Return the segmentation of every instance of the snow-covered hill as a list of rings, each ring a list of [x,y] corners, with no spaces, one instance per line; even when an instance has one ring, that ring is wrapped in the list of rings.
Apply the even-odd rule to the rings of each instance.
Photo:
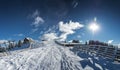
[[[101,58],[103,57],[98,57],[88,54],[81,52],[74,48],[65,47],[58,45],[53,41],[45,41],[45,42],[37,44],[32,45],[35,47],[39,47],[34,49],[27,48],[29,49],[25,49],[14,51],[9,52],[11,53],[11,54],[7,56],[4,56],[0,57],[0,70],[118,70],[120,69],[120,65],[118,64],[116,64],[109,60],[105,59]]]

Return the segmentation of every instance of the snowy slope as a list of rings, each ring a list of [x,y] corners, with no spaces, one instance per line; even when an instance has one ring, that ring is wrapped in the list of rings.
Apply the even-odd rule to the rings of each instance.
[[[42,44],[36,46],[40,48],[31,49],[27,49],[19,51],[15,51],[11,52],[11,55],[0,57],[0,70],[93,70],[95,69],[100,70],[100,69],[102,70],[107,69],[116,70],[120,68],[119,65],[120,64],[113,64],[112,62],[108,62],[111,66],[105,67],[103,63],[102,65],[99,61],[101,61],[105,60],[101,58],[101,60],[98,57],[95,64],[93,57],[89,56],[87,55],[89,54],[82,53],[78,51],[74,52],[75,50],[69,50],[72,48],[66,47],[65,47],[58,45],[52,41],[47,41],[49,42],[45,42]],[[115,67],[112,67],[113,65]]]

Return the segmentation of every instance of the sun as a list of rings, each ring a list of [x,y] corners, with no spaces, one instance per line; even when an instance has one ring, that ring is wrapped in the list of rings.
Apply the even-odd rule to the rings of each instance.
[[[97,23],[92,23],[89,25],[89,29],[92,30],[93,33],[99,30],[100,27],[99,26]]]

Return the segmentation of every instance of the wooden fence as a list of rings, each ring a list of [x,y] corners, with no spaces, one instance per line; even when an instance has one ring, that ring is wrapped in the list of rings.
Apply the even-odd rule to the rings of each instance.
[[[103,57],[112,59],[120,61],[120,49],[116,47],[107,46],[97,45],[81,45],[77,46],[73,46],[76,47],[79,49],[79,50],[87,52],[94,53],[99,56],[103,56]]]
[[[75,47],[79,50],[86,52],[94,53],[99,56],[104,56],[102,57],[109,58],[115,60],[120,61],[120,49],[117,47],[113,46],[109,46],[95,45],[89,45],[77,43],[60,43],[56,41],[54,42],[58,44],[58,45],[70,47],[71,45],[71,47]]]

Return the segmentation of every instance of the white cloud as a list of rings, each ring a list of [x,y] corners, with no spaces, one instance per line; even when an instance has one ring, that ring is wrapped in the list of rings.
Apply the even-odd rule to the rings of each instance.
[[[58,25],[54,25],[53,27],[49,28],[48,29],[48,30],[43,33],[43,36],[38,37],[41,39],[45,39],[49,40],[59,38],[61,40],[65,40],[69,34],[72,34],[76,32],[73,30],[79,29],[85,26],[79,23],[80,22],[75,22],[69,21],[68,23],[64,23],[62,20],[61,23],[60,21]],[[59,32],[62,32],[59,36],[58,35]],[[56,31],[56,29],[60,30],[58,31]],[[60,29],[58,29],[58,28],[59,28]],[[79,37],[80,37],[80,36],[79,35]]]
[[[9,41],[7,40],[0,40],[0,44],[7,42]]]
[[[43,17],[42,19],[40,16],[38,16],[34,18],[34,22],[31,24],[34,25],[36,27],[37,27],[41,24],[44,23]]]
[[[58,27],[57,25],[53,25],[52,27],[48,28],[49,29],[45,31],[44,34],[49,33],[58,33],[55,31],[59,28]]]
[[[40,14],[38,10],[36,10],[32,15],[33,20],[34,20],[32,24],[31,25],[35,27],[32,29],[32,33],[33,33],[39,30],[39,28],[38,27],[45,22],[43,18],[39,16],[41,15]]]
[[[39,16],[39,14],[40,14],[38,10],[36,10],[32,15],[33,18],[37,16]]]
[[[59,31],[63,32],[62,33],[60,37],[61,38],[64,40],[66,39],[69,34],[72,34],[76,32],[73,30],[79,29],[83,27],[84,27],[84,25],[79,23],[80,22],[75,22],[69,21],[69,23],[65,23],[62,21],[60,22],[59,23]]]
[[[81,38],[81,35],[77,35],[77,38]]]
[[[108,40],[108,44],[110,44],[115,40]]]
[[[63,33],[62,35],[61,33],[60,39],[64,41],[67,37],[69,34],[67,33]]]
[[[78,42],[83,43],[83,41],[81,40]]]
[[[68,42],[70,43],[74,40],[70,40]]]
[[[120,42],[118,45],[118,48],[120,48]]]
[[[39,33],[44,35],[38,37],[41,39],[51,40],[57,38],[58,38],[56,30],[58,27],[57,25],[53,25],[52,27],[48,28],[48,30],[44,31],[42,31]]]
[[[56,33],[46,33],[48,34],[44,34],[41,39],[48,40],[53,40],[57,38],[57,37]]]
[[[16,34],[13,36],[23,36],[25,35],[21,33],[20,34]]]
[[[38,29],[39,28],[34,28],[36,29],[32,29],[32,33],[36,32]]]
[[[78,2],[76,1],[74,1],[72,2],[73,8],[76,8],[78,6]]]

